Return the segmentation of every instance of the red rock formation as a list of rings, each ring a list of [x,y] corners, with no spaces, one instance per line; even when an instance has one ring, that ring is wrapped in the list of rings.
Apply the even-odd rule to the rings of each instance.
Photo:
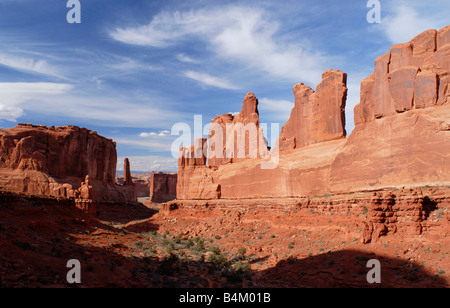
[[[199,138],[195,140],[194,145],[188,148],[182,147],[180,150],[178,163],[177,186],[176,191],[177,199],[216,199],[220,198],[220,185],[214,183],[212,176],[213,170],[206,166],[206,156],[204,151],[206,144],[206,138]]]
[[[438,31],[430,30],[418,35],[409,42],[392,46],[390,52],[378,58],[375,62],[375,73],[361,83],[361,102],[355,109],[355,124],[359,124],[410,110],[446,104],[450,101],[450,93],[448,86],[450,79],[450,61],[449,26]]]
[[[41,196],[50,196],[68,198],[79,196],[77,192],[81,182],[88,176],[88,186],[92,186],[93,191],[86,191],[83,187],[80,192],[85,197],[93,197],[98,200],[120,200],[129,201],[134,200],[134,192],[115,185],[115,179],[117,156],[115,144],[112,140],[99,136],[96,132],[74,126],[50,127],[28,124],[20,124],[14,128],[0,130],[0,187],[12,192],[30,194]]]
[[[335,70],[328,70],[322,74],[322,81],[317,87],[316,93],[309,87],[301,83],[294,86],[295,105],[292,111],[289,119],[281,131],[279,140],[280,144],[280,150],[301,148],[308,145],[333,140],[346,138],[345,123],[345,105],[347,92],[346,83],[347,75],[341,71]]]
[[[258,105],[258,101],[253,93],[248,93],[244,99],[242,110],[238,115],[234,116],[230,114],[225,114],[215,117],[212,121],[209,138],[210,140],[210,145],[208,153],[209,158],[208,163],[210,167],[217,167],[225,163],[229,163],[241,161],[247,158],[265,157],[268,153],[267,145],[265,141],[259,119]]]
[[[280,150],[292,149],[289,151],[281,151],[277,168],[264,170],[260,167],[265,158],[233,160],[228,164],[209,158],[210,168],[188,164],[180,160],[178,180],[178,199],[215,199],[219,196],[223,198],[271,198],[313,196],[407,186],[442,185],[450,184],[450,91],[450,61],[449,26],[438,31],[432,30],[420,34],[409,43],[394,45],[388,53],[376,59],[373,74],[361,82],[361,101],[355,108],[355,129],[346,140],[344,110],[346,95],[346,74],[332,69],[324,73],[322,82],[317,86],[316,92],[301,83],[294,86],[295,104],[290,118],[282,130],[280,137]],[[222,115],[213,121],[222,125],[235,121],[231,115]],[[250,111],[255,106],[249,98]],[[193,152],[193,148],[182,151]]]
[[[150,193],[150,201],[160,203],[170,201],[176,199],[177,177],[177,173],[168,173],[158,172],[156,173],[152,172],[149,189]]]
[[[126,186],[130,186],[134,184],[133,181],[131,174],[129,158],[125,158],[124,161],[124,185]]]
[[[138,198],[143,197],[149,197],[150,190],[149,192],[149,190],[151,177],[151,173],[131,173],[131,177],[134,184],[135,191]],[[124,182],[124,178],[123,174],[118,174],[117,177],[117,183],[121,185],[123,185],[125,181]]]
[[[59,179],[68,175],[83,178],[89,174],[91,179],[111,183],[115,182],[115,163],[117,159],[115,144],[112,140],[101,137],[95,132],[86,129],[73,126],[55,127],[48,128],[44,126],[25,124],[20,124],[15,128],[0,130],[0,168],[40,171],[45,172]]]

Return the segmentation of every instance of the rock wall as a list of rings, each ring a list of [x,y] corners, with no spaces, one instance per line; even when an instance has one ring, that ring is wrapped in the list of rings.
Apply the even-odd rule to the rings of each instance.
[[[116,200],[131,201],[135,199],[134,189],[128,189],[116,184],[116,165],[117,161],[116,144],[112,140],[99,136],[96,132],[74,126],[50,127],[28,124],[20,124],[14,128],[0,130],[0,188],[16,193],[67,198],[83,197],[99,200]]]
[[[438,31],[430,30],[420,34],[407,43],[392,46],[389,52],[376,59],[374,73],[361,83],[361,101],[355,108],[355,121],[356,125],[410,110],[443,105],[450,102],[450,91],[449,87],[450,77],[450,25]]]
[[[361,101],[355,108],[355,128],[350,136],[346,138],[345,126],[346,74],[337,70],[328,70],[322,75],[323,80],[314,91],[301,83],[294,86],[295,106],[279,137],[279,162],[275,169],[261,169],[261,163],[267,161],[267,155],[260,155],[256,158],[219,161],[210,158],[206,167],[207,156],[196,162],[185,156],[196,152],[205,153],[199,145],[180,150],[177,199],[214,199],[277,198],[327,195],[392,187],[438,185],[448,185],[450,181],[450,73],[450,26],[437,31],[432,29],[419,35],[408,43],[391,46],[390,52],[375,60],[374,73],[361,82]],[[249,94],[244,101],[243,111],[247,105],[251,111],[255,111],[255,95]],[[214,118],[213,123],[230,123],[236,120],[230,114]],[[259,124],[258,112],[240,112],[254,121]]]
[[[450,179],[450,163],[449,159],[450,145],[450,26],[437,31],[430,30],[420,34],[407,43],[392,46],[389,52],[375,60],[374,73],[361,82],[361,100],[354,110],[356,126],[343,148],[331,166],[331,180],[334,192],[368,189],[380,187],[406,185],[428,185],[448,183]]]
[[[177,173],[166,173],[158,172],[156,173],[152,172],[149,188],[150,194],[150,201],[160,203],[170,201],[176,199],[177,179]]]
[[[180,149],[178,163],[177,185],[176,194],[178,199],[217,199],[221,197],[220,186],[215,181],[213,177],[214,172],[214,168],[206,166],[207,160],[204,149],[206,145],[206,138],[199,138],[194,141],[194,146],[190,146],[189,148],[183,147]]]

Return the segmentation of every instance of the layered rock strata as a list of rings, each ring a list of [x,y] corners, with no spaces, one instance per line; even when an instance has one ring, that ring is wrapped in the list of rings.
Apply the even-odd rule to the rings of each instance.
[[[18,193],[40,196],[48,196],[62,198],[71,198],[90,199],[106,201],[136,201],[136,196],[133,188],[129,188],[116,184],[116,173],[117,155],[115,141],[99,136],[96,132],[74,126],[53,127],[47,127],[40,125],[20,124],[14,128],[0,130],[0,187],[5,190]]]

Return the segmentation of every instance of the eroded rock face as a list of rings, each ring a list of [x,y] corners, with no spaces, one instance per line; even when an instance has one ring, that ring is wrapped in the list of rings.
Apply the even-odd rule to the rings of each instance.
[[[205,149],[207,138],[199,138],[195,140],[194,145],[188,148],[182,147],[179,153],[178,168],[176,194],[177,199],[219,199],[221,194],[219,185],[213,180],[213,169],[206,166],[206,161]]]
[[[133,201],[136,193],[115,185],[117,156],[115,141],[99,136],[96,132],[74,126],[50,127],[28,124],[20,124],[14,128],[0,130],[0,185],[3,189],[17,193],[23,193],[41,196],[48,196],[68,198],[82,197],[86,199],[93,198],[101,200]],[[89,185],[86,185],[86,175],[88,180]]]
[[[86,129],[73,126],[56,127],[46,128],[48,127],[28,124],[20,124],[14,128],[0,130],[0,168],[41,171],[57,178],[62,178],[69,176],[83,178],[88,174],[92,180],[97,180],[108,183],[113,183],[115,179],[116,162],[117,158],[115,143],[111,140],[100,136],[95,132]]]
[[[249,158],[265,157],[268,153],[267,142],[265,141],[259,119],[258,100],[253,93],[248,93],[244,99],[242,110],[238,115],[234,116],[230,114],[224,114],[213,119],[209,134],[210,145],[208,151],[209,162],[208,165],[212,167],[217,167],[225,163],[237,162]]]
[[[410,42],[392,46],[389,52],[375,60],[375,72],[361,82],[361,101],[355,108],[355,128],[350,136],[346,139],[344,111],[346,96],[346,74],[336,70],[326,71],[316,91],[301,83],[294,86],[295,105],[290,118],[282,130],[279,140],[280,157],[276,168],[263,170],[261,164],[266,158],[220,161],[209,158],[209,168],[204,165],[205,157],[199,164],[184,158],[180,159],[178,182],[178,199],[214,199],[277,198],[315,196],[374,190],[389,187],[411,187],[431,185],[448,185],[450,181],[450,102],[449,96],[450,62],[449,26],[438,31],[432,30],[420,34]],[[255,111],[253,96],[249,95],[247,111],[243,112],[244,117],[256,122]],[[235,120],[231,115],[223,115],[213,120],[222,126]],[[383,233],[382,226],[366,225],[367,233]],[[181,151],[194,154],[198,145]]]
[[[295,105],[292,111],[289,119],[281,131],[279,142],[280,150],[294,149],[326,141],[346,138],[345,123],[345,107],[347,92],[346,84],[347,74],[337,70],[328,70],[322,74],[322,82],[317,86],[316,93],[309,87],[301,83],[294,86],[293,90],[295,98]]]
[[[126,186],[130,186],[134,184],[133,181],[131,174],[129,158],[125,158],[124,161],[124,185]]]
[[[375,70],[373,75],[363,81],[361,85],[361,103],[355,107],[355,121],[356,125],[410,110],[430,107],[450,103],[449,83],[450,79],[450,57],[449,26],[438,31],[434,30],[429,30],[418,35],[409,42],[392,46],[389,52],[375,60]]]
[[[149,189],[150,191],[150,201],[159,203],[164,202],[170,201],[176,199],[177,177],[177,173],[168,173],[158,172],[156,173],[152,172]]]

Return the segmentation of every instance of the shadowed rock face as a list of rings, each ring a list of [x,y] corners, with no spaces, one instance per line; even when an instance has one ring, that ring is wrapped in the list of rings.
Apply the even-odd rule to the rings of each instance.
[[[294,86],[295,106],[278,139],[280,152],[278,166],[273,169],[261,169],[261,163],[268,160],[262,155],[255,159],[250,159],[217,161],[208,156],[209,168],[204,164],[184,163],[180,160],[178,177],[179,199],[229,199],[300,197],[371,190],[392,187],[436,185],[448,185],[450,181],[450,74],[450,26],[437,31],[432,29],[419,35],[409,42],[392,46],[389,53],[381,56],[374,62],[374,73],[361,82],[361,101],[355,108],[355,128],[350,136],[346,138],[345,124],[346,74],[337,70],[327,70],[315,91],[301,83]],[[253,94],[245,97],[243,110],[237,119],[252,119],[257,122]],[[212,123],[232,123],[237,117],[223,115],[214,119]],[[196,153],[195,147],[184,152]]]
[[[170,201],[176,199],[177,177],[177,173],[166,173],[158,172],[156,173],[152,172],[149,188],[150,192],[150,201],[155,202],[165,202]]]
[[[66,197],[80,197],[77,191],[87,176],[89,176],[89,186],[93,186],[93,192],[83,194],[83,196],[92,197],[98,200],[126,200],[130,201],[134,199],[132,192],[115,185],[117,156],[116,145],[112,140],[99,136],[96,132],[74,126],[50,127],[28,124],[20,124],[14,128],[0,130],[0,186],[8,191],[43,196]]]

